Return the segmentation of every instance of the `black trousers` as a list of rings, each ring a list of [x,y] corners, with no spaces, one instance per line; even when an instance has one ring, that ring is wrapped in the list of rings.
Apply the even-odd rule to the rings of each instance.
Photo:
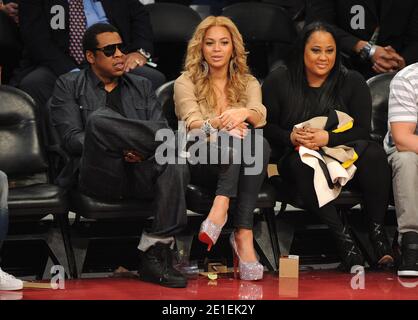
[[[235,228],[253,229],[253,213],[256,206],[257,197],[265,177],[270,155],[270,147],[266,139],[261,137],[257,142],[261,148],[260,152],[255,159],[259,162],[257,165],[260,169],[258,174],[248,174],[247,169],[255,166],[252,164],[247,164],[243,159],[244,152],[249,152],[242,146],[239,151],[233,148],[233,140],[239,140],[231,137],[230,141],[232,142],[227,149],[221,150],[218,143],[207,143],[207,147],[208,153],[219,151],[220,157],[226,152],[229,159],[229,164],[210,164],[209,160],[206,164],[194,164],[190,165],[191,181],[193,184],[215,190],[215,195],[222,195],[231,198],[236,198],[236,210],[233,214],[233,224]],[[232,163],[232,159],[238,151],[239,163]],[[255,143],[251,143],[251,148],[250,152],[255,156]],[[251,139],[249,134],[244,140],[240,141],[241,145],[246,139]]]
[[[381,146],[373,142],[369,142],[368,146],[355,163],[357,170],[353,178],[346,186],[348,188],[355,188],[361,192],[363,196],[363,205],[369,221],[381,224],[384,224],[384,219],[388,205],[391,179],[390,170],[387,160],[386,154]],[[299,155],[296,151],[292,151],[284,156],[279,163],[279,170],[281,177],[293,185],[305,204],[305,209],[318,215],[324,223],[328,225],[332,231],[341,232],[343,225],[335,207],[331,202],[319,208],[318,202],[313,183],[314,170],[302,162]]]
[[[187,223],[187,216],[185,196],[186,189],[189,179],[189,173],[187,165],[168,164],[164,165],[157,164],[153,155],[149,154],[155,143],[153,135],[142,130],[143,124],[140,120],[127,119],[109,108],[101,108],[90,115],[86,125],[84,146],[80,164],[79,187],[82,192],[92,196],[108,199],[117,198],[124,198],[153,199],[154,220],[151,229],[148,233],[158,236],[171,236],[179,232]],[[123,151],[132,149],[147,157],[145,161],[133,164],[127,163],[124,159]]]

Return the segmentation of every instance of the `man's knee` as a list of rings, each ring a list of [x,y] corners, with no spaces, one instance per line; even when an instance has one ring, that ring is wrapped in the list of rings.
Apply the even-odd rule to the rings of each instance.
[[[86,132],[89,131],[93,133],[102,133],[103,131],[107,131],[112,130],[111,125],[110,123],[109,125],[109,114],[110,108],[103,108],[95,111],[91,113],[88,117],[86,125]]]
[[[132,73],[148,79],[152,84],[153,89],[155,90],[166,82],[166,78],[164,74],[158,70],[145,66],[146,67],[141,67],[134,69],[131,71]]]
[[[394,172],[395,173],[406,170],[410,172],[415,171],[418,169],[418,156],[415,152],[407,151],[403,151],[401,152],[395,151],[395,153],[390,156],[390,163]]]
[[[44,67],[39,67],[31,72],[22,79],[19,85],[19,88],[31,95],[34,99],[38,99],[42,96],[46,101],[51,96],[57,78],[55,74],[50,70]]]
[[[158,70],[152,69],[153,71],[152,75],[150,77],[152,78],[150,79],[153,84],[153,89],[155,90],[161,86],[166,82],[166,78],[164,74]]]

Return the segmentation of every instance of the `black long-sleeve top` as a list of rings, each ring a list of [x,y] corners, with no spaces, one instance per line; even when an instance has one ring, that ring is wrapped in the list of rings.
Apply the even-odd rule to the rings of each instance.
[[[379,36],[377,40],[377,44],[383,46],[391,45],[405,60],[407,65],[411,64],[418,61],[418,4],[416,0],[404,0],[400,1],[382,0],[378,1],[364,0],[310,0],[306,2],[306,24],[320,20],[334,25],[337,37],[340,41],[341,47],[346,54],[355,55],[353,49],[356,43],[361,40],[369,41],[371,38],[377,26],[380,26]],[[364,28],[352,28],[352,21],[355,14],[349,12],[355,5],[361,5],[364,9]]]
[[[47,67],[53,71],[57,76],[64,74],[78,67],[73,59],[69,56],[69,5],[68,0],[19,0],[19,23],[20,31],[25,48],[23,54],[22,61],[22,66],[42,66]],[[142,48],[152,54],[153,52],[153,33],[148,11],[138,0],[101,0],[102,7],[110,24],[114,25],[118,30],[128,52],[134,52],[138,49]],[[55,10],[62,10],[65,14],[65,28],[55,27],[53,21],[59,17],[59,13],[54,14]],[[28,72],[25,67],[24,73]]]
[[[290,97],[290,79],[286,68],[276,68],[265,80],[262,87],[263,99],[263,103],[267,109],[267,123],[264,129],[264,135],[274,149],[282,153],[287,148],[293,146],[290,139],[290,135],[294,125],[310,119],[317,116],[324,116],[320,112],[316,113],[315,110],[304,117],[302,116],[290,122],[286,119],[289,112],[294,112],[295,105],[292,105]],[[340,99],[342,103],[338,104],[335,109],[346,113],[354,119],[354,125],[352,129],[342,133],[329,133],[329,141],[328,146],[332,147],[343,144],[350,141],[361,140],[368,140],[369,138],[371,119],[371,97],[369,89],[363,77],[357,71],[348,71],[348,72],[341,86]],[[307,90],[307,98],[312,106],[318,105],[320,88],[309,87]]]

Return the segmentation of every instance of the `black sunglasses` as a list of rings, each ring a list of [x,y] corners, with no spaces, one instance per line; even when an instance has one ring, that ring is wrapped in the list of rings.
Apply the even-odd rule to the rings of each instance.
[[[110,57],[114,55],[116,51],[117,47],[124,55],[126,52],[126,47],[122,44],[124,43],[119,43],[115,44],[111,44],[101,48],[95,48],[92,50],[97,51],[102,51],[103,53],[106,57]]]

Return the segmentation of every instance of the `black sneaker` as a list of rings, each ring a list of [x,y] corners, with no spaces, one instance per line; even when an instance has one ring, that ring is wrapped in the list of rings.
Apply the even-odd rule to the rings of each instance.
[[[138,270],[140,279],[144,281],[153,283],[172,288],[183,288],[187,286],[187,279],[177,270],[173,267],[172,252],[168,244],[157,243],[145,252],[141,252],[141,258],[140,265]]]
[[[401,264],[398,270],[398,276],[413,277],[418,277],[418,233],[414,232],[407,232],[402,235],[401,258]]]

